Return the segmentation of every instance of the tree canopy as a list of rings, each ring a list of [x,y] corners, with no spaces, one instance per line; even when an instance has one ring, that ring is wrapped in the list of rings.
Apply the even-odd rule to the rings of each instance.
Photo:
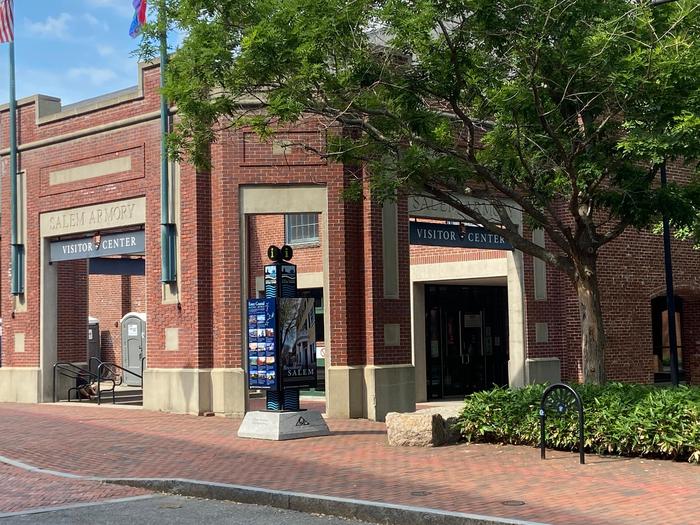
[[[645,228],[658,221],[662,211],[669,214],[677,227],[689,227],[696,216],[700,192],[690,179],[659,188],[657,172],[664,160],[683,162],[696,172],[700,149],[700,2],[684,0],[653,8],[649,0],[239,0],[167,0],[167,19],[187,34],[169,67],[165,93],[177,105],[179,122],[172,138],[172,150],[186,154],[199,166],[208,163],[208,148],[222,128],[251,126],[264,136],[276,126],[291,124],[311,114],[327,129],[339,128],[321,154],[342,162],[363,162],[374,198],[391,198],[397,191],[428,195],[455,206],[469,220],[501,234],[519,250],[543,259],[567,274],[577,289],[581,313],[585,379],[599,382],[604,380],[602,353],[605,342],[597,283],[597,251],[630,227]],[[545,229],[547,246],[537,246],[507,214],[511,205],[521,210],[529,226]],[[474,203],[486,201],[498,212],[495,220]],[[243,101],[258,101],[254,110]]]

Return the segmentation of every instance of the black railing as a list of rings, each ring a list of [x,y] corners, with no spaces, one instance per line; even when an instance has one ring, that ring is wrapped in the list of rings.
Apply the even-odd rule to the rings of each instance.
[[[69,362],[57,362],[53,368],[53,402],[57,402],[58,376],[63,376],[75,381],[75,386],[68,389],[68,401],[71,402],[73,392],[77,401],[81,401],[80,390],[91,383],[97,383],[95,394],[97,405],[101,404],[102,394],[112,392],[112,403],[116,405],[116,387],[123,384],[126,372],[140,379],[142,389],[143,387],[143,372],[145,368],[146,357],[141,357],[141,374],[128,370],[112,362],[104,362],[94,356],[89,359],[87,369]],[[111,387],[103,389],[102,382],[111,383]],[[94,363],[97,365],[94,373],[92,370]]]
[[[109,371],[111,378],[105,376],[105,380],[112,380],[115,385],[112,389],[112,398],[113,404],[116,404],[116,397],[114,389],[117,384],[114,378],[118,376],[120,380],[118,384],[122,384],[125,374],[128,373],[140,379],[141,383],[141,387],[143,387],[143,376],[144,358],[141,359],[141,375],[126,369],[112,362],[101,362],[97,369],[97,389],[98,393],[97,400],[98,405],[101,404],[100,387],[103,374],[103,371]]]
[[[53,368],[53,402],[57,402],[58,375],[68,378],[75,381],[75,386],[68,389],[68,401],[71,402],[71,393],[75,391],[76,399],[81,400],[80,393],[80,389],[93,382],[98,381],[98,388],[96,393],[98,401],[101,394],[99,384],[99,375],[90,371],[90,370],[68,362],[57,362]],[[116,385],[114,380],[112,380],[112,393]],[[84,384],[79,384],[80,380]]]

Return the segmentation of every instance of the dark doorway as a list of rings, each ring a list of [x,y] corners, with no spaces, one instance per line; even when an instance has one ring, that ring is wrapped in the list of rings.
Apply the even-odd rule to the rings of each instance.
[[[507,288],[503,286],[470,286],[426,285],[426,353],[427,389],[429,398],[440,398],[465,395],[497,385],[504,386],[508,384],[508,345]]]

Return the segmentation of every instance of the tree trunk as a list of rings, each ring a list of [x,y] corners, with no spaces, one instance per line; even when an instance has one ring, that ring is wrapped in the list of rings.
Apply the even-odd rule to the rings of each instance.
[[[605,382],[604,356],[605,340],[605,334],[596,267],[596,258],[595,254],[579,264],[574,278],[574,282],[577,292],[581,326],[582,363],[584,383],[601,384]]]

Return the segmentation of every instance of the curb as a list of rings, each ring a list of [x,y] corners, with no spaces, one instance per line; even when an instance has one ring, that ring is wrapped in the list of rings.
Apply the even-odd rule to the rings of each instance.
[[[296,511],[351,519],[384,525],[546,525],[545,523],[465,513],[445,511],[429,508],[336,497],[239,485],[178,478],[111,478],[76,474],[38,467],[0,455],[0,463],[9,465],[34,473],[79,480],[101,482],[147,489],[156,492],[207,499],[259,505]]]
[[[154,479],[132,478],[119,479],[101,478],[104,482],[148,489],[163,493],[207,499],[231,501],[239,503],[253,504],[302,512],[352,519],[385,525],[545,525],[543,523],[456,512],[441,511],[435,509],[326,496],[286,491],[280,491],[247,486],[182,479]]]

